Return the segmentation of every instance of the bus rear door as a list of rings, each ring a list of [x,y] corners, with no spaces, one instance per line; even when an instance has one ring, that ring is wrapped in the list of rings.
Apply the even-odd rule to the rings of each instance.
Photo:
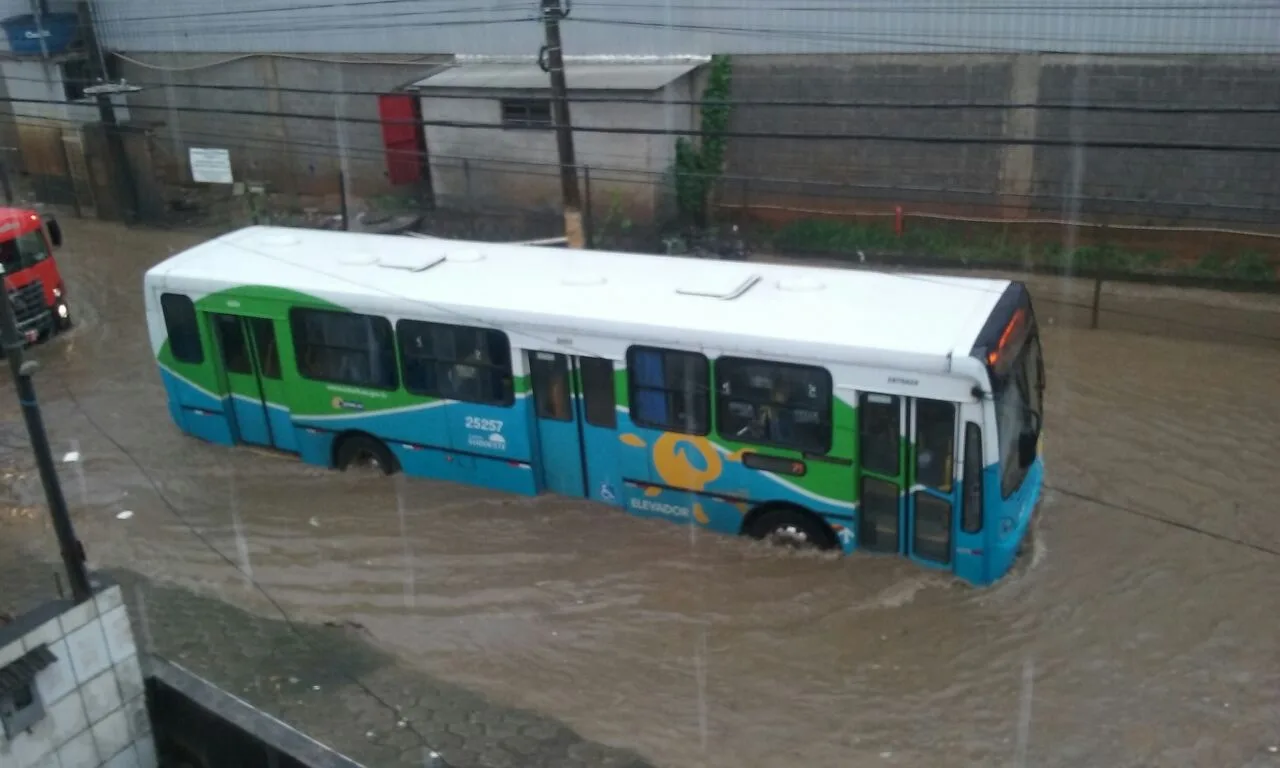
[[[219,373],[225,379],[230,405],[227,415],[238,442],[265,446],[292,452],[297,452],[296,439],[286,403],[276,332],[275,321],[269,318],[210,312],[208,316],[218,350]]]
[[[542,488],[559,494],[589,498],[616,504],[616,465],[617,443],[613,361],[600,358],[571,356],[546,351],[529,351],[528,357],[537,435],[537,460]]]

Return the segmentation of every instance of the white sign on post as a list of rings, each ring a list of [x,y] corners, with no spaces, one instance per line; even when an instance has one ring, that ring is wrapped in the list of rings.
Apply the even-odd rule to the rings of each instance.
[[[234,182],[230,158],[229,150],[213,148],[197,148],[193,147],[188,150],[193,181],[200,183],[223,184],[230,184]]]

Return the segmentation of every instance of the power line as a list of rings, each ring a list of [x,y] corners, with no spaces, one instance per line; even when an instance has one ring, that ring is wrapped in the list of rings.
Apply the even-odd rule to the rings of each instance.
[[[65,382],[61,382],[61,386],[74,406],[95,429],[131,462],[165,507],[203,546],[242,576],[264,597],[289,628],[300,640],[303,636],[294,619],[269,590],[214,544],[192,523],[178,509],[134,454],[130,451],[95,419]],[[392,715],[397,722],[403,722],[405,728],[418,739],[420,746],[436,752],[424,736],[399,708],[378,694],[356,676],[338,667],[339,673]]]
[[[1045,483],[1044,488],[1073,498],[1154,522],[1160,524],[1275,557],[1280,557],[1280,549],[1270,547],[1230,536],[1166,517],[1150,512],[1104,500],[1095,496]]]
[[[189,21],[217,17],[239,17],[269,14],[351,9],[381,6],[400,6],[408,4],[425,5],[436,5],[440,0],[368,0],[344,0],[337,2],[305,3],[290,5],[240,9],[236,10],[201,11],[197,12],[163,15],[143,16],[107,17],[103,20],[113,23],[134,23],[146,21]],[[446,10],[442,9],[431,11],[422,10],[414,13],[422,14],[455,12],[461,10],[476,10],[474,6],[468,8],[464,5]],[[528,5],[521,5],[523,9]]]
[[[925,48],[942,51],[957,51],[1003,53],[1024,50],[1023,46],[956,42],[966,40],[1010,42],[1060,42],[1062,38],[1022,34],[1002,37],[985,34],[946,33],[926,34],[905,37],[896,33],[858,32],[845,32],[837,30],[738,26],[722,24],[671,23],[651,21],[598,18],[575,16],[572,20],[581,23],[665,30],[677,30],[716,35],[797,39],[803,41],[821,41],[888,44],[906,49]],[[1168,50],[1179,44],[1165,40],[1117,38],[1108,39],[1089,39],[1075,38],[1071,42],[1101,46],[1116,46],[1122,49],[1135,48]],[[1247,53],[1275,52],[1279,47],[1273,37],[1264,37],[1253,43],[1214,43],[1215,48]],[[1073,49],[1045,47],[1033,49],[1041,53],[1073,54],[1079,52]]]
[[[1179,18],[1178,12],[1187,12],[1191,18],[1204,19],[1206,9],[1202,0],[1190,3],[1112,3],[1078,4],[1049,3],[1041,4],[972,2],[957,0],[957,4],[936,1],[926,3],[858,2],[854,0],[833,0],[833,4],[770,4],[763,7],[759,4],[665,1],[659,5],[631,0],[578,0],[573,7],[607,9],[630,8],[648,10],[670,9],[706,13],[740,13],[746,11],[837,14],[892,13],[982,17],[992,13],[1005,13],[1015,16],[1062,16],[1075,14],[1133,16],[1159,12],[1161,18]],[[1212,6],[1212,19],[1225,18],[1219,11],[1277,11],[1276,5],[1271,0],[1220,2]]]
[[[936,111],[959,110],[1024,110],[1182,115],[1267,115],[1280,114],[1280,103],[1271,105],[1198,106],[1169,106],[1150,104],[1031,102],[1017,102],[861,101],[768,99],[729,99],[715,102],[735,107],[847,109],[894,109]],[[374,97],[399,94],[430,98],[430,90],[354,90],[321,88],[152,81],[126,81],[131,85],[147,88],[166,88],[236,92],[273,92],[331,96],[365,96]],[[571,87],[570,103],[583,103],[706,106],[707,100],[622,96],[573,95]],[[491,101],[497,100],[493,94],[450,94],[447,99]],[[8,77],[6,80],[48,83],[42,78]],[[90,85],[98,82],[89,79],[65,79],[69,83]],[[424,69],[433,68],[429,62],[423,62]],[[572,59],[567,70],[572,73]],[[451,63],[436,66],[457,66]]]
[[[889,198],[926,203],[951,201],[964,196],[994,196],[1031,201],[1032,207],[1045,210],[1059,207],[1066,194],[1048,192],[1005,194],[996,189],[971,189],[952,185],[931,187],[914,184],[881,184],[858,181],[833,181],[725,173],[717,177],[724,184],[791,186],[801,189],[788,194],[827,200],[864,198]],[[409,158],[419,158],[418,151],[292,139],[287,139],[194,129],[181,129],[169,138],[190,145],[189,137],[207,138],[222,146],[260,152],[293,149],[301,156],[344,153],[366,162],[384,163],[387,158],[399,155]],[[1074,197],[1084,202],[1195,210],[1207,208],[1268,216],[1275,210],[1273,205],[1247,205],[1125,197],[1112,194],[1082,194]],[[554,162],[429,153],[430,162],[448,161],[456,169],[469,162],[519,169],[503,172],[548,176],[557,175],[559,164]],[[591,165],[593,179],[631,184],[663,185],[665,172],[603,165]],[[42,118],[59,124],[79,127],[79,121],[50,118]],[[879,170],[874,168],[846,167],[850,173]],[[1119,185],[1089,185],[1089,190],[1106,190]],[[1280,198],[1280,193],[1256,193],[1267,199]],[[826,194],[810,191],[816,188],[844,194]],[[808,212],[831,216],[834,212]],[[1198,216],[1197,220],[1217,220]]]
[[[1155,320],[1163,323],[1202,330],[1227,333],[1260,341],[1280,342],[1280,336],[1212,325],[1167,316],[1103,306],[1099,310],[1105,313],[1145,320]],[[219,133],[215,134],[202,134],[221,141],[223,146],[251,150],[262,150],[261,146],[253,147],[252,142],[271,145],[288,142],[267,138],[243,137]],[[1050,296],[1041,296],[1038,301],[1079,309],[1092,309],[1093,305]],[[543,170],[522,170],[513,172],[545,177],[549,180],[558,176],[555,163],[542,163]],[[382,161],[381,150],[351,147],[346,149],[369,155],[360,159],[369,162]],[[469,160],[477,160],[481,158],[453,157],[445,156],[441,159],[456,161],[455,169]],[[532,165],[518,161],[495,160],[498,165]],[[655,180],[637,182],[633,179],[622,179],[627,183],[654,184],[661,183]],[[323,149],[336,149],[336,145],[314,144],[313,146]],[[239,138],[249,143],[226,142],[226,138]],[[1016,265],[1010,264],[1007,268],[1017,271]],[[619,180],[604,175],[603,180]],[[946,267],[945,263],[936,266]],[[509,170],[502,173],[513,173]]]
[[[756,132],[727,130],[718,134],[726,138],[770,140],[815,141],[854,141],[946,145],[1031,146],[1094,149],[1126,149],[1271,154],[1280,153],[1280,144],[1223,144],[1208,142],[1149,142],[1102,140],[1077,141],[1072,139],[902,135],[884,134],[800,132]],[[185,106],[128,105],[130,110],[300,119],[316,122],[383,125],[417,125],[498,131],[511,130],[510,126],[499,123],[451,120],[389,120],[322,114]],[[611,135],[631,135],[695,137],[704,135],[702,130],[628,127],[587,126],[575,125],[574,133],[591,133]],[[0,98],[0,102],[68,106],[64,100]]]
[[[941,199],[954,199],[959,196],[1000,196],[1011,199],[1050,201],[1055,209],[1063,198],[1062,194],[1038,193],[1003,194],[998,189],[971,189],[952,185],[933,187],[908,184],[877,184],[864,182],[828,181],[782,177],[723,173],[717,177],[722,183],[766,184],[873,193],[895,194],[908,198],[913,195],[937,195]],[[175,138],[195,136],[217,140],[236,139],[250,143],[237,146],[250,150],[260,150],[266,147],[300,148],[300,155],[327,152],[346,152],[364,156],[367,161],[382,162],[389,156],[419,157],[417,150],[399,150],[377,146],[365,146],[267,137],[186,129],[182,129]],[[497,166],[518,166],[526,169],[518,173],[549,176],[558,174],[559,164],[553,161],[536,161],[428,152],[431,162],[443,160],[459,164],[469,162],[488,163]],[[592,165],[593,179],[652,185],[664,183],[665,172],[619,167]],[[1114,195],[1083,195],[1075,196],[1085,202],[1195,209],[1206,208],[1206,203],[1198,202],[1122,197]],[[1275,210],[1271,205],[1248,206],[1220,203],[1209,206],[1215,209],[1270,214]],[[800,191],[799,196],[826,199],[850,199],[858,195],[828,195]],[[872,168],[846,167],[849,172],[877,170]],[[1111,185],[1090,185],[1089,189],[1110,189]],[[1280,198],[1280,194],[1258,194],[1268,199]],[[530,171],[529,167],[546,169]],[[600,176],[601,172],[615,176]]]

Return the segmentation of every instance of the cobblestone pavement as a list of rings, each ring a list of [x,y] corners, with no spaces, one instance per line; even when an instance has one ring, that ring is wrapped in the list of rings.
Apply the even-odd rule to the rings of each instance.
[[[199,675],[366,766],[438,766],[490,768],[641,768],[650,765],[637,755],[583,739],[561,723],[530,712],[504,707],[459,687],[407,669],[360,637],[360,628],[307,625],[258,617],[229,603],[153,581],[129,571],[114,570],[109,573],[120,582],[133,615],[138,645]],[[21,544],[5,534],[0,520],[0,613],[16,614],[56,595],[56,566],[46,548]]]

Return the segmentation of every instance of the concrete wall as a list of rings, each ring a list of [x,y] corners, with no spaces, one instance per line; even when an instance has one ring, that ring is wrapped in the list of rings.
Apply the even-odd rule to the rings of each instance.
[[[1280,6],[1257,2],[1243,8],[1238,0],[1207,0],[1180,8],[1166,0],[1123,0],[1112,9],[1097,0],[1056,0],[1049,6],[1035,0],[1008,0],[974,6],[953,0],[857,3],[846,0],[760,0],[732,3],[638,3],[633,0],[594,0],[575,9],[563,25],[566,54],[858,53],[879,52],[1065,51],[1137,53],[1266,52],[1280,51]],[[543,40],[533,3],[402,1],[382,3],[301,3],[294,0],[100,0],[96,5],[103,38],[112,49],[142,51],[327,52],[533,54]]]
[[[1280,206],[1280,153],[1123,149],[1091,149],[1079,154],[1068,148],[1035,147],[1033,192],[1048,197],[1070,198],[1078,172],[1082,212],[1149,215],[1161,218],[1221,219],[1276,224],[1274,213]],[[1040,57],[1037,100],[1042,103],[1142,104],[1161,107],[1274,107],[1280,100],[1280,56],[1105,57],[1082,60],[1073,57]],[[1179,142],[1236,145],[1276,145],[1280,136],[1280,114],[1229,114],[1203,115],[1043,111],[1038,114],[1035,135],[1043,139],[1080,139],[1087,141]]]
[[[433,190],[442,206],[456,206],[559,209],[562,202],[555,131],[551,129],[482,130],[427,125],[426,134],[431,161]],[[591,167],[592,201],[600,213],[615,203],[631,217],[650,218],[659,215],[668,182],[666,175],[674,161],[675,137],[668,135],[574,132],[575,155],[579,165]],[[659,130],[693,130],[695,110],[690,104],[663,104],[663,99],[692,102],[696,77],[688,75],[656,93],[591,92],[588,97],[598,99],[608,95],[650,99],[649,103],[615,103],[581,102],[571,104],[571,121],[579,127],[628,127]],[[451,97],[446,93],[430,93],[422,98],[423,120],[500,123],[502,98],[547,98],[548,92],[484,91],[485,99]]]
[[[166,182],[190,183],[189,147],[230,148],[235,179],[266,182],[270,188],[308,194],[336,194],[338,187],[338,172],[346,169],[353,193],[367,195],[389,191],[376,96],[288,92],[289,88],[327,91],[390,92],[428,72],[438,59],[425,58],[409,63],[384,62],[367,56],[363,63],[337,63],[255,55],[228,61],[225,55],[171,54],[130,54],[149,66],[123,61],[121,67],[124,79],[145,89],[128,97],[136,122],[154,125],[156,161]],[[359,118],[367,123],[335,122],[335,116]],[[245,90],[216,90],[206,86],[231,85]],[[266,115],[225,114],[229,111],[271,113]],[[316,118],[284,117],[280,114],[312,115]]]
[[[723,196],[727,201],[745,195],[753,202],[793,198],[798,207],[808,198],[810,207],[821,207],[823,197],[850,197],[891,200],[948,198],[993,203],[1002,150],[999,146],[959,147],[947,144],[907,144],[839,139],[821,141],[784,139],[730,139]],[[859,102],[1005,102],[1009,95],[1011,73],[1008,57],[945,55],[941,56],[793,57],[734,57],[731,98],[744,101]],[[844,135],[912,134],[924,137],[966,135],[996,139],[1002,134],[1004,117],[998,110],[964,109],[942,113],[911,109],[741,106],[732,112],[730,130],[754,133],[810,133]],[[746,186],[736,176],[752,177]]]
[[[63,600],[41,607],[0,628],[0,668],[39,646],[47,647],[57,660],[37,674],[35,683],[46,714],[28,731],[8,740],[0,731],[0,764],[8,768],[100,768],[155,768],[157,761],[146,704],[144,682],[130,621],[118,586],[110,586],[85,603],[73,607]]]
[[[1164,150],[1138,148],[1106,149],[1018,145],[1025,140],[1117,141],[1147,143],[1273,144],[1280,131],[1280,115],[1193,115],[1048,109],[966,108],[936,109],[740,106],[733,112],[734,131],[1008,139],[1010,144],[967,144],[857,140],[730,139],[722,199],[732,205],[746,201],[759,209],[867,210],[899,204],[988,215],[1023,216],[1035,211],[1066,214],[1265,222],[1280,200],[1280,153]],[[1161,107],[1244,107],[1273,104],[1280,75],[1280,56],[1128,57],[1074,57],[1058,55],[943,55],[734,57],[733,97],[741,101],[894,102],[973,104],[1142,105]],[[753,177],[746,185],[733,176]]]

